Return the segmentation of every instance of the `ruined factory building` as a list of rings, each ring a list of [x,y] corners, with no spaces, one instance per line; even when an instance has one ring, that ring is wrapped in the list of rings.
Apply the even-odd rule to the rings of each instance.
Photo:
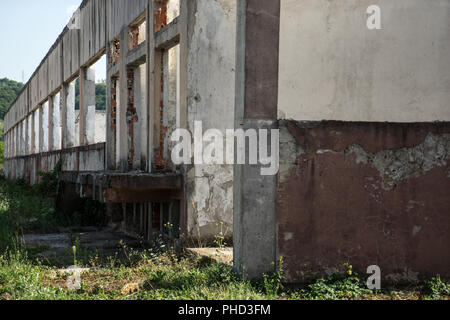
[[[450,277],[450,163],[450,32],[450,0],[410,0],[384,1],[351,0],[331,2],[324,0],[132,0],[85,0],[49,51],[7,113],[5,121],[6,156],[5,171],[9,179],[23,179],[34,185],[39,179],[38,171],[52,171],[59,162],[62,166],[60,196],[62,209],[71,208],[81,197],[106,203],[109,219],[123,225],[123,232],[150,240],[161,233],[179,239],[212,239],[220,230],[233,237],[235,270],[257,278],[283,257],[288,282],[302,282],[311,272],[326,274],[348,262],[363,274],[370,265],[380,266],[383,278],[394,282],[438,275]],[[204,133],[241,129],[248,144],[257,143],[258,151],[253,163],[189,161],[181,164],[172,157],[180,142],[173,138],[177,129],[185,129],[193,141]],[[105,54],[107,63],[107,111],[95,109],[95,63]],[[276,174],[261,174],[269,164],[259,153],[266,144],[277,162]],[[183,150],[183,157],[197,157],[215,139],[200,139],[201,143]],[[199,122],[203,129],[198,133],[194,128]],[[217,157],[219,147],[211,154]]]

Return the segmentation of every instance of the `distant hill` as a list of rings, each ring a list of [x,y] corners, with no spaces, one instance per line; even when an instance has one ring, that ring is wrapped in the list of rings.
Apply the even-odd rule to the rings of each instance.
[[[22,83],[7,79],[8,78],[2,78],[4,79],[0,79],[0,119],[4,119],[6,112],[11,104],[15,99],[20,91],[23,87]]]
[[[11,104],[15,99],[20,91],[23,87],[22,83],[11,80],[5,78],[0,80],[0,120],[3,120],[7,110]],[[106,83],[96,83],[96,110],[106,110]],[[79,110],[79,82],[77,79],[76,88],[76,109]]]

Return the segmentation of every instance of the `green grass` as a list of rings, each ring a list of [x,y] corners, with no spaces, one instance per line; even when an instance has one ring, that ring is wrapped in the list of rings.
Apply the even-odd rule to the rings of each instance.
[[[347,265],[343,272],[324,278],[315,278],[301,288],[292,289],[283,285],[284,277],[282,259],[274,269],[273,273],[267,274],[259,281],[250,281],[237,277],[231,266],[190,254],[183,250],[176,250],[158,240],[153,248],[130,249],[123,247],[112,253],[89,251],[78,247],[74,250],[70,248],[53,256],[43,258],[41,254],[50,248],[23,249],[17,239],[21,234],[29,232],[54,232],[61,223],[61,219],[53,208],[54,198],[43,196],[41,187],[31,188],[21,184],[14,184],[0,177],[0,300],[149,300],[194,299],[198,300],[213,299],[241,300],[296,299],[314,300],[321,299],[448,299],[450,295],[450,285],[438,276],[425,283],[404,290],[388,289],[377,292],[366,289],[364,280],[351,270],[351,266]],[[90,269],[81,275],[81,288],[77,290],[69,290],[67,286],[68,275],[58,270],[74,264]],[[223,244],[221,232],[218,237],[218,246]],[[46,185],[52,185],[51,179],[47,179]]]

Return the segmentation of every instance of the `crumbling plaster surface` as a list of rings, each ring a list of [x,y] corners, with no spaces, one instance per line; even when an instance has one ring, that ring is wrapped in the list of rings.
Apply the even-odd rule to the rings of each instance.
[[[341,268],[344,263],[350,263],[362,274],[369,265],[380,265],[384,280],[391,282],[413,282],[439,273],[444,277],[449,277],[450,256],[447,247],[450,240],[448,231],[450,203],[448,192],[450,188],[449,164],[450,154],[450,125],[446,123],[425,123],[403,124],[335,122],[310,122],[280,121],[280,170],[277,195],[278,255],[284,257],[287,277],[290,282],[304,281],[311,272],[322,274]]]
[[[345,152],[350,155],[355,154],[357,163],[370,164],[378,170],[383,180],[382,187],[386,190],[393,190],[398,183],[411,177],[419,177],[437,167],[443,167],[447,166],[447,161],[450,157],[450,134],[437,135],[431,133],[426,136],[424,141],[420,144],[411,148],[403,148],[396,150],[384,150],[373,154],[368,152],[358,145],[351,145]]]
[[[450,53],[450,2],[446,0],[377,0],[342,0],[338,1],[320,0],[282,0],[281,7],[279,94],[279,114],[282,119],[305,120],[384,121],[397,122],[450,121],[449,99],[450,67],[448,60]],[[370,5],[378,5],[381,10],[381,30],[369,30],[366,23],[369,16],[366,12]]]
[[[195,121],[202,121],[203,132],[211,128],[218,129],[223,131],[234,128],[235,78],[235,45],[236,23],[236,0],[197,0],[188,2],[189,10],[189,22],[188,39],[190,55],[188,57],[188,86],[187,90],[188,104],[187,110],[188,118],[188,129],[193,134]],[[189,236],[197,238],[199,233],[202,238],[212,238],[220,233],[221,229],[220,222],[223,222],[222,231],[231,235],[232,231],[233,209],[233,171],[231,165],[193,165],[187,170],[186,181],[188,228]]]

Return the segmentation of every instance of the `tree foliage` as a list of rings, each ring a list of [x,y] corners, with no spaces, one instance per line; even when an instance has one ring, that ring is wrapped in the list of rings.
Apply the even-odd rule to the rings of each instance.
[[[24,87],[22,83],[7,79],[8,78],[0,79],[0,119],[4,119],[5,114],[12,103],[16,98],[20,91]]]
[[[107,83],[103,82],[102,83],[98,83],[97,82],[95,91],[96,97],[96,110],[106,110],[106,84]],[[80,102],[80,92],[79,79],[78,77],[75,83],[75,110],[79,110]]]

